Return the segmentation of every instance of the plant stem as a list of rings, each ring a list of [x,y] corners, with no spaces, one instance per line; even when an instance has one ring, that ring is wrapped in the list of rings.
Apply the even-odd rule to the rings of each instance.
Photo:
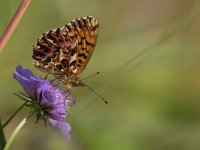
[[[3,131],[3,128],[7,126],[7,125],[16,115],[26,104],[28,102],[26,102],[22,104],[10,118],[1,126],[1,127]]]
[[[10,146],[13,140],[17,134],[27,121],[27,118],[24,118],[18,125],[13,132],[8,141],[5,147],[4,146],[4,150],[8,150],[8,149]]]
[[[7,27],[5,31],[0,39],[0,53],[1,53],[6,44],[13,32],[17,26],[20,20],[27,8],[30,2],[30,0],[23,0],[19,7],[18,8],[15,14],[10,22]]]
[[[37,110],[35,110],[31,113],[30,114],[29,116],[24,118],[17,126],[13,132],[8,140],[7,144],[5,145],[4,150],[8,150],[10,146],[17,134],[20,130],[25,124],[29,118],[37,112]]]

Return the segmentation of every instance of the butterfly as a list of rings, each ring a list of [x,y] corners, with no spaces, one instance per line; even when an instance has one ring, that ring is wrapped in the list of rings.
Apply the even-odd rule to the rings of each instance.
[[[54,75],[55,79],[71,88],[75,86],[86,86],[82,81],[81,83],[80,75],[83,71],[87,65],[92,55],[97,41],[99,26],[98,21],[94,18],[90,16],[86,16],[88,17],[83,17],[72,21],[68,24],[61,28],[57,28],[53,30],[50,30],[42,35],[37,41],[33,48],[33,52],[32,56],[35,67],[44,72],[48,74]]]

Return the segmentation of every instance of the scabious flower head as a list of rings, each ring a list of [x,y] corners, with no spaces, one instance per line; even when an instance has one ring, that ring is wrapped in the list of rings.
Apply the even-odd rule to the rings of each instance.
[[[72,101],[67,99],[67,94],[69,94],[69,91],[65,92],[59,88],[52,84],[47,80],[41,78],[33,74],[30,70],[26,69],[25,69],[21,66],[17,66],[15,71],[14,72],[14,77],[22,86],[26,94],[36,107],[34,107],[37,111],[37,119],[42,118],[48,121],[50,125],[54,128],[59,130],[68,140],[70,140],[70,136],[69,132],[71,131],[71,127],[69,123],[66,122],[67,111],[71,105]]]

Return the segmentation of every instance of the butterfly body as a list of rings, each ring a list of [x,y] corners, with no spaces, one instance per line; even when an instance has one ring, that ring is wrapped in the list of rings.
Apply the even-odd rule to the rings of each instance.
[[[48,32],[43,34],[41,38],[37,40],[36,44],[33,47],[33,54],[32,56],[35,67],[41,70],[46,73],[54,75],[57,80],[64,84],[68,85],[69,87],[78,86],[84,86],[80,79],[80,75],[85,68],[89,61],[91,57],[95,47],[97,39],[98,33],[98,22],[95,18],[91,17],[84,17],[70,22],[70,23],[63,27],[48,31]]]

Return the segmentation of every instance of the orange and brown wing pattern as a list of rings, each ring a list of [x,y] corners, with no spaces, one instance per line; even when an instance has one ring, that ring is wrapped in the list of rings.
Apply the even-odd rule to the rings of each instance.
[[[35,67],[47,73],[54,75],[56,79],[58,79],[64,83],[69,84],[78,84],[79,79],[79,75],[85,68],[90,59],[95,47],[97,39],[98,33],[98,22],[95,18],[91,17],[85,17],[83,18],[77,19],[71,22],[67,25],[61,28],[57,28],[49,31],[43,34],[41,38],[37,40],[36,44],[33,47],[33,53],[32,57],[34,62]]]
[[[78,19],[72,21],[67,25],[65,27],[68,33],[75,35],[78,41],[78,43],[75,48],[77,51],[76,58],[73,58],[73,56],[71,61],[72,65],[75,65],[73,72],[77,75],[81,73],[85,68],[88,63],[93,52],[97,41],[99,25],[97,20],[94,18],[90,16]]]
[[[43,34],[41,38],[37,40],[36,44],[33,47],[33,53],[32,57],[34,62],[35,67],[43,71],[56,76],[65,76],[65,74],[67,78],[70,70],[69,65],[70,64],[71,54],[78,43],[78,42],[74,35],[69,34],[62,28],[57,28],[53,30],[51,30]]]

